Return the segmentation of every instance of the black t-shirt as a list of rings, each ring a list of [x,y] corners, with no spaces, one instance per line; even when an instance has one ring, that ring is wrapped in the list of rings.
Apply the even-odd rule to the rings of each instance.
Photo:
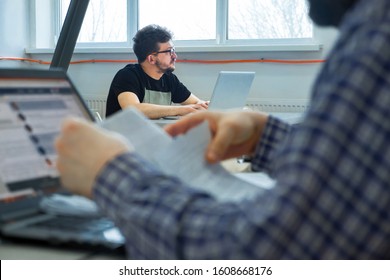
[[[191,93],[179,80],[173,73],[165,74],[158,81],[150,77],[144,72],[139,64],[128,64],[122,69],[118,71],[113,80],[110,87],[106,105],[106,117],[107,117],[122,109],[121,108],[118,101],[118,95],[123,92],[129,91],[135,93],[138,97],[141,103],[143,102],[145,94],[145,88],[149,90],[165,92],[171,92],[171,102],[176,103],[181,103],[188,99]]]

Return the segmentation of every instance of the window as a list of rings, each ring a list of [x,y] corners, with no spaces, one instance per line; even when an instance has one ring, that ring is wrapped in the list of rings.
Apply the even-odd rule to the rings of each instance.
[[[107,0],[90,0],[87,11],[85,15],[78,39],[78,43],[102,43],[106,42],[110,43],[127,42],[127,0],[117,0],[113,1]],[[71,0],[61,0],[60,11],[60,15],[61,27],[65,17]]]
[[[312,26],[307,15],[306,1],[298,0],[229,0],[229,12],[228,17],[229,21],[228,28],[228,39],[242,39],[246,40],[257,39],[283,39],[308,38],[312,38]]]
[[[216,0],[163,0],[139,0],[139,27],[141,28],[149,24],[156,23],[160,25],[165,26],[173,32],[176,40],[202,40],[215,39],[216,29]]]
[[[213,47],[218,48],[235,45],[246,46],[308,44],[313,38],[313,26],[307,15],[307,1],[297,0],[159,0],[90,0],[80,33],[77,47],[131,47],[133,37],[137,30],[149,24],[154,23],[165,26],[174,33],[175,46],[198,47]],[[35,0],[34,25],[41,28],[36,31],[32,47],[42,48],[42,44],[49,48],[53,48],[59,35],[61,25],[65,18],[70,0],[54,0],[54,10],[51,29],[46,28],[42,33],[38,33],[44,24],[40,19],[49,17],[42,17],[41,12],[49,10],[41,8],[51,0]],[[47,39],[47,34],[52,34],[53,39]]]

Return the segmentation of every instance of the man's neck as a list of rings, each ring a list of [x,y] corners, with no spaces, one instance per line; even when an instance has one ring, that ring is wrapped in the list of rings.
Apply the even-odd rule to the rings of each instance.
[[[144,72],[150,77],[156,80],[159,80],[163,75],[163,73],[158,72],[153,65],[149,65],[149,64],[142,63],[140,65]]]

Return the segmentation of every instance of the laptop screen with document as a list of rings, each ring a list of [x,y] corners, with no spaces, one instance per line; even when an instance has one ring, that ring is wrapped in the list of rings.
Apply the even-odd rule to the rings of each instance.
[[[67,117],[79,117],[93,122],[93,117],[80,95],[67,76],[65,72],[53,70],[23,69],[0,69],[0,236],[51,243],[62,244],[92,247],[101,246],[108,249],[117,248],[123,245],[124,240],[114,223],[102,215],[94,202],[78,196],[70,194],[61,187],[59,175],[55,167],[57,157],[54,145],[55,139],[60,131],[63,120]]]
[[[64,73],[55,71],[23,70],[0,70],[0,199],[14,194],[38,191],[58,186],[58,174],[54,165],[56,158],[54,147],[54,141],[59,132],[62,120],[68,116],[76,116],[92,120],[92,116],[76,91]]]

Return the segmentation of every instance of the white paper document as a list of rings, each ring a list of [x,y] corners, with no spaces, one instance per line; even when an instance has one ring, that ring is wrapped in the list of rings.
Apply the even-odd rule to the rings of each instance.
[[[143,157],[158,166],[165,174],[175,176],[179,178],[194,188],[207,192],[217,199],[223,201],[237,201],[248,198],[253,198],[265,190],[260,187],[255,185],[241,179],[227,171],[221,164],[210,164],[206,162],[204,156],[205,150],[210,140],[210,134],[207,123],[202,124],[183,135],[173,138],[169,135],[161,128],[148,119],[138,111],[133,109],[127,109],[113,115],[102,122],[101,126],[106,129],[117,132],[125,136],[134,147],[136,152]]]

